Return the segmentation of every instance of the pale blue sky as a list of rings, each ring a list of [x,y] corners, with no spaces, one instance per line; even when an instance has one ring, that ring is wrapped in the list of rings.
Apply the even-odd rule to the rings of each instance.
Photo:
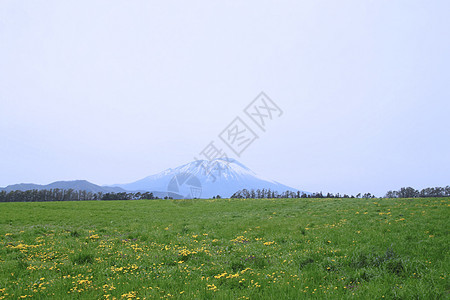
[[[371,192],[381,196],[388,190],[408,186],[421,187],[450,185],[449,83],[450,79],[450,34],[450,1],[205,1],[14,1],[0,0],[0,186],[23,182],[48,183],[58,180],[85,179],[98,184],[126,183],[190,161],[231,122],[260,91],[265,91],[284,111],[238,159],[258,174],[304,190],[348,193]]]

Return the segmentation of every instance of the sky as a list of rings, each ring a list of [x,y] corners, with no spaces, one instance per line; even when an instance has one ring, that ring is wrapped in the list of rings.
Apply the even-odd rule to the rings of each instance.
[[[210,142],[260,175],[305,191],[355,194],[368,192],[381,196],[387,191],[405,186],[419,188],[450,185],[450,80],[450,1],[440,1],[324,1],[30,1],[0,0],[0,186],[30,182],[44,184],[59,180],[85,179],[97,184],[127,183],[193,161]],[[218,136],[238,116],[259,136],[240,156],[235,155]],[[284,112],[267,121],[263,132],[243,111],[262,91]]]

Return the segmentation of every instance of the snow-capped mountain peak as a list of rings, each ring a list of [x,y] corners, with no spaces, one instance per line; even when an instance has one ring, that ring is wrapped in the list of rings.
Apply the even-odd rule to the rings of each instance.
[[[280,193],[287,190],[292,191],[298,191],[296,189],[283,185],[275,181],[266,179],[258,175],[241,163],[234,159],[230,158],[220,158],[209,161],[207,160],[197,160],[175,168],[171,168],[157,174],[149,176],[145,178],[132,183],[113,185],[129,191],[147,191],[164,193],[175,198],[209,198],[218,195],[225,197],[229,197],[238,190],[244,189],[269,189]]]

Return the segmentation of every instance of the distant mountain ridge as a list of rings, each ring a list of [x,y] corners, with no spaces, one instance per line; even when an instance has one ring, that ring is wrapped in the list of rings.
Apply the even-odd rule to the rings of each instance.
[[[170,168],[161,172],[127,184],[117,184],[110,186],[100,186],[85,180],[63,181],[59,181],[44,185],[26,183],[10,185],[0,189],[7,192],[14,191],[62,189],[66,190],[70,189],[95,193],[144,192],[151,192],[156,196],[163,198],[167,196],[175,199],[186,198],[211,198],[218,195],[222,197],[231,197],[235,192],[245,189],[249,190],[254,189],[255,191],[259,189],[271,190],[280,194],[287,191],[296,192],[300,190],[287,186],[275,181],[264,178],[258,175],[241,163],[234,159],[228,158],[224,159],[222,158],[209,161],[205,160],[197,160],[175,168]],[[307,192],[299,191],[302,193],[311,194]]]
[[[10,185],[4,188],[0,188],[0,190],[3,190],[7,192],[19,190],[19,191],[36,190],[62,189],[66,190],[70,189],[95,193],[103,192],[101,193],[115,192],[113,193],[121,192],[125,191],[119,187],[100,186],[85,180],[75,180],[73,181],[57,181],[46,185],[42,185],[29,183],[25,183]]]

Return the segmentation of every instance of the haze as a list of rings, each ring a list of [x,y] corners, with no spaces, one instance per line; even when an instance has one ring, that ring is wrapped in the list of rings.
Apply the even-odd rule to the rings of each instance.
[[[449,103],[450,1],[88,1],[2,1],[0,6],[0,186],[24,182],[45,184],[58,180],[85,179],[97,184],[126,183],[192,161],[213,139],[224,150],[257,173],[287,185],[311,192],[355,193],[368,192],[381,196],[388,190],[408,186],[419,188],[448,185],[450,165]],[[236,116],[246,119],[243,110],[262,90],[283,110],[283,115],[268,123],[266,133],[254,127],[259,138],[237,158],[217,137]]]

